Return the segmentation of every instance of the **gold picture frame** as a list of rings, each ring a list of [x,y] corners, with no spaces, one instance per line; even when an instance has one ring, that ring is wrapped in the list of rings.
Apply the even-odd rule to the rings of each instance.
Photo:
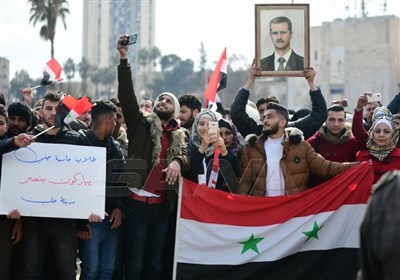
[[[309,4],[255,4],[255,16],[256,66],[261,67],[261,75],[266,76],[303,76],[303,69],[310,65],[310,39],[309,32],[310,28],[309,21]]]

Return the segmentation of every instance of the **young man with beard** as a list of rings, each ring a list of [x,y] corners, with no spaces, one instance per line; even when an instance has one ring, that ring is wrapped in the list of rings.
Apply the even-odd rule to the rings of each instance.
[[[8,107],[8,125],[7,136],[12,137],[17,135],[21,133],[26,133],[28,130],[32,122],[32,115],[30,107],[26,103],[19,101],[11,103]]]
[[[323,178],[331,178],[358,163],[342,163],[332,162],[325,159],[312,148],[309,143],[303,140],[299,130],[292,128],[289,130],[285,131],[289,118],[287,109],[279,104],[273,103],[269,103],[264,114],[263,123],[263,134],[256,139],[249,139],[253,144],[246,145],[243,151],[241,162],[240,174],[241,174],[238,190],[239,194],[254,196],[277,196],[293,194],[308,189],[309,171]]]
[[[311,67],[306,67],[303,72],[303,74],[310,88],[309,94],[311,99],[312,108],[309,115],[295,121],[290,121],[287,126],[290,127],[295,127],[299,129],[303,132],[305,138],[307,139],[313,135],[323,124],[327,117],[327,109],[326,102],[320,89],[316,87],[315,79],[316,71]],[[250,90],[255,81],[256,78],[261,76],[260,68],[253,64],[248,71],[248,78],[245,85],[241,87],[236,95],[234,100],[231,105],[231,118],[233,123],[237,128],[243,137],[254,133],[258,135],[261,135],[263,128],[262,124],[259,124],[248,115],[246,111],[246,106],[250,96]],[[267,105],[266,101],[270,102],[273,97],[271,97],[266,100],[258,100],[261,102],[257,102],[257,109],[261,116]]]
[[[346,125],[346,113],[343,106],[334,104],[327,109],[328,117],[323,127],[306,141],[313,147],[315,151],[321,154],[325,158],[332,161],[343,162],[355,161],[357,151],[361,149],[362,147],[352,133],[350,125]],[[324,181],[320,178],[314,178],[314,175],[310,181],[310,186],[318,185]]]
[[[140,110],[133,86],[131,68],[127,60],[128,46],[121,44],[127,39],[126,35],[120,37],[117,46],[120,57],[120,63],[118,67],[118,95],[127,127],[129,145],[128,148],[127,169],[138,169],[142,166],[142,175],[140,179],[134,178],[127,178],[128,174],[122,174],[122,179],[126,178],[130,194],[125,200],[126,219],[125,250],[126,250],[125,279],[161,279],[164,246],[166,241],[170,216],[167,201],[171,198],[176,200],[175,188],[167,193],[166,186],[172,187],[179,179],[181,175],[189,166],[189,159],[187,155],[184,131],[180,130],[176,119],[180,110],[178,100],[172,93],[164,92],[157,97],[152,113],[144,112]],[[177,201],[170,201],[170,205],[174,206]]]
[[[24,220],[24,240],[23,238],[25,279],[34,280],[45,279],[43,273],[44,271],[49,269],[48,263],[54,255],[58,275],[51,275],[50,279],[61,279],[70,280],[75,279],[76,271],[76,221],[73,219],[51,218],[26,217]],[[40,115],[44,124],[36,126],[31,134],[36,135],[48,128],[54,125],[57,108],[61,98],[61,93],[54,90],[47,92],[43,99],[43,103],[40,109]],[[54,144],[61,144],[84,145],[83,139],[77,132],[70,130],[65,127],[56,127],[36,137],[36,142]],[[51,256],[48,255],[48,248],[51,248]]]
[[[178,100],[180,105],[179,117],[181,127],[182,127],[186,128],[191,134],[192,126],[197,115],[201,110],[202,105],[200,100],[195,96],[190,94],[187,94],[180,96]]]

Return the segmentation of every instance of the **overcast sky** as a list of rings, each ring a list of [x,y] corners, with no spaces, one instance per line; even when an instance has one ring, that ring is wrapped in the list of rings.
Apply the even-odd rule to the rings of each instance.
[[[218,59],[223,49],[227,47],[228,56],[234,53],[244,55],[250,63],[255,54],[255,11],[254,4],[262,2],[267,4],[284,3],[289,4],[293,1],[220,0],[156,0],[156,44],[160,49],[163,55],[174,53],[184,59],[189,58],[198,63],[200,42],[204,43],[210,65]],[[9,59],[11,64],[11,78],[18,69],[27,69],[32,77],[37,78],[41,76],[41,69],[50,58],[50,43],[41,39],[39,35],[40,23],[34,28],[29,22],[29,6],[27,0],[0,0],[0,56]],[[58,23],[55,40],[55,58],[62,64],[70,57],[76,62],[81,61],[82,49],[82,0],[70,0],[70,14],[67,18],[67,30],[64,30],[60,20]],[[310,26],[318,26],[324,21],[331,21],[337,18],[345,18],[349,16],[360,16],[360,0],[311,0],[307,1],[294,1],[294,3],[310,3]],[[400,0],[386,0],[387,4],[386,12],[384,14],[383,6],[384,0],[365,0],[369,15],[400,15]]]

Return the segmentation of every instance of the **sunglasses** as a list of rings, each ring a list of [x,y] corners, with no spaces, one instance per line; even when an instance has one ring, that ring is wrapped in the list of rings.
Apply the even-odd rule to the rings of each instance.
[[[374,118],[375,120],[384,119],[391,121],[395,120],[394,119],[393,115],[386,114],[382,113],[382,114],[375,115]]]

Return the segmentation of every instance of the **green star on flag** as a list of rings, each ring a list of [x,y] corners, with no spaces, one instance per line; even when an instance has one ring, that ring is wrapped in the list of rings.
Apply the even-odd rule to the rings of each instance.
[[[252,250],[258,254],[259,254],[258,247],[257,249],[257,244],[263,240],[265,238],[259,237],[261,238],[255,238],[253,234],[251,234],[251,235],[247,241],[242,241],[237,243],[244,245],[241,253],[242,254],[251,249]]]
[[[323,226],[320,227],[317,223],[318,222],[314,221],[313,229],[311,231],[307,231],[303,232],[302,233],[308,237],[304,243],[306,243],[309,239],[314,238],[319,240],[318,233],[318,232]]]

